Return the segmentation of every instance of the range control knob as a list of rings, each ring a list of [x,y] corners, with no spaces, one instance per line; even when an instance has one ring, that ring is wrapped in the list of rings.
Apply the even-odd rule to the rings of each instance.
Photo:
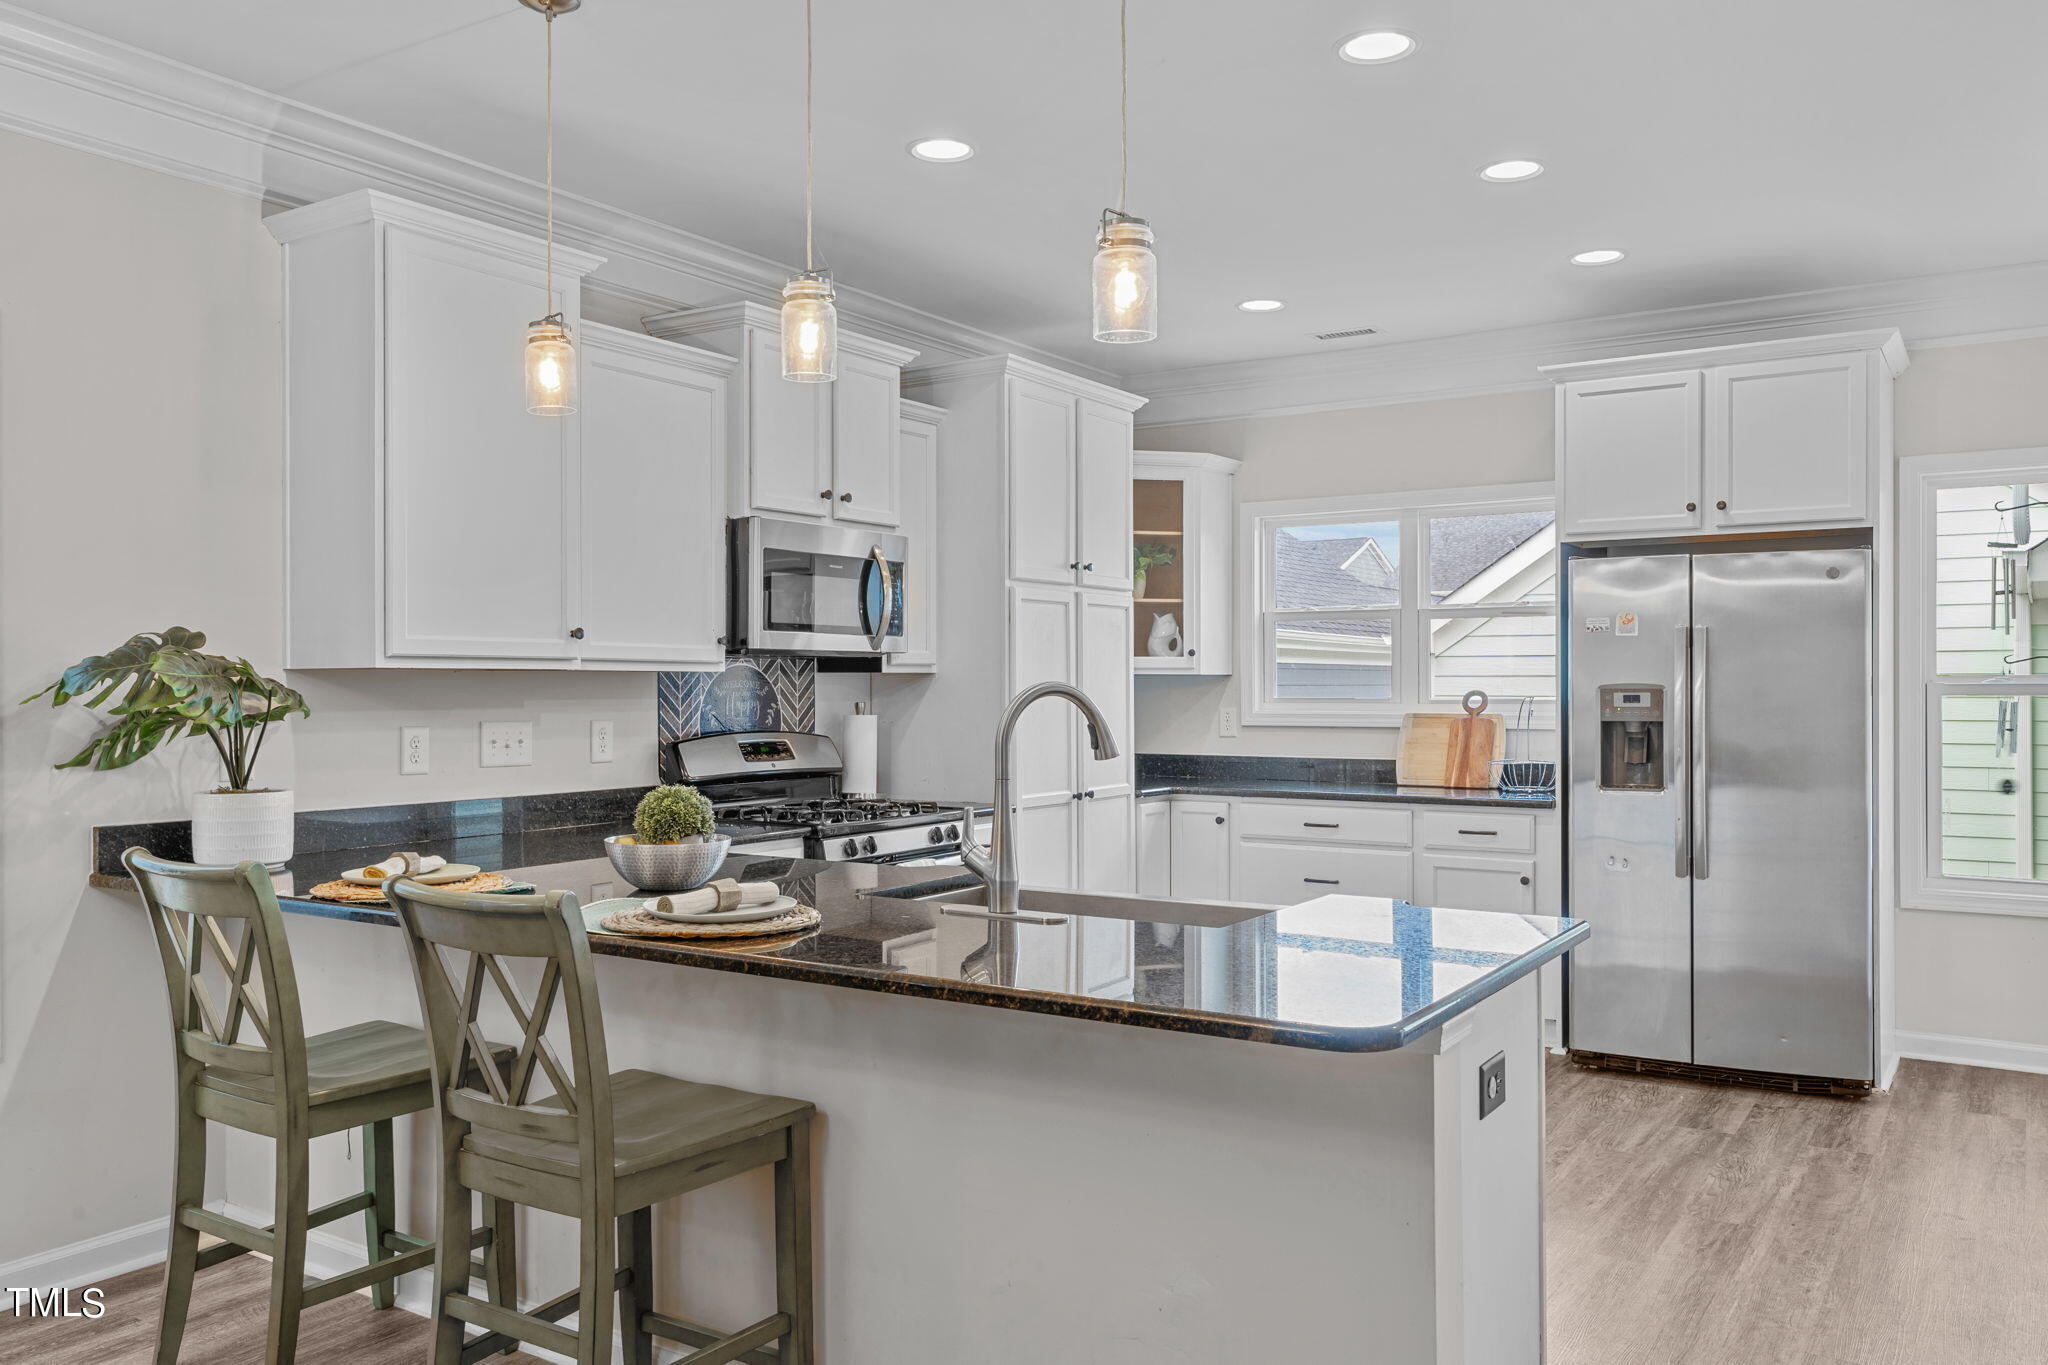
[[[868,836],[863,840],[862,847],[864,852],[871,855],[877,853],[877,844],[874,836]]]
[[[928,830],[928,842],[934,844],[944,843],[946,836],[943,827],[935,825]]]
[[[957,842],[962,837],[959,825],[948,825],[945,832],[947,840]]]
[[[857,857],[861,850],[857,840],[850,838],[843,843],[842,850],[847,857]]]

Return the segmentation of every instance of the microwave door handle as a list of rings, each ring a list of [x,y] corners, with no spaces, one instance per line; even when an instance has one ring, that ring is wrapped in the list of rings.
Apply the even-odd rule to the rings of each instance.
[[[869,639],[871,649],[878,652],[883,649],[888,635],[895,622],[895,599],[893,574],[886,556],[879,544],[871,547],[870,558],[880,576],[882,599],[882,608],[878,615],[877,624]]]

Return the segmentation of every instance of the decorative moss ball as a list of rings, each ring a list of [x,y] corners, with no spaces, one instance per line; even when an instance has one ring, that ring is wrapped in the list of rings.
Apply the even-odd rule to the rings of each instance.
[[[635,836],[639,842],[653,844],[678,842],[686,838],[712,835],[715,825],[711,804],[695,787],[676,784],[657,787],[646,794],[639,803],[634,819]]]

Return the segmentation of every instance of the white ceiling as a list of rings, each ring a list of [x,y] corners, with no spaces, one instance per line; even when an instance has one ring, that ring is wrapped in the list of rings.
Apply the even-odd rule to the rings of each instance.
[[[1396,341],[2032,261],[2048,257],[2048,107],[2039,76],[2048,12],[2037,0],[1735,0],[1683,5],[1664,0],[1467,0],[1132,0],[1132,207],[1159,232],[1163,338],[1139,347],[1090,342],[1086,288],[1095,217],[1116,190],[1115,0],[817,0],[818,242],[844,283],[1085,362],[1129,374],[1378,343],[1315,343],[1311,333],[1367,325]],[[558,184],[568,190],[781,260],[801,255],[801,4],[796,0],[589,0],[557,27]],[[119,0],[15,0],[26,9],[531,177],[540,175],[541,19],[512,0],[212,0],[202,7]],[[1341,63],[1332,48],[1347,33],[1383,26],[1411,31],[1423,44],[1411,59],[1377,67]],[[978,156],[953,166],[913,161],[904,144],[939,133],[974,142]],[[1549,172],[1520,185],[1483,184],[1475,169],[1508,156],[1542,160]],[[1593,270],[1565,263],[1571,252],[1606,245],[1631,252],[1625,264]],[[1287,299],[1285,312],[1247,316],[1233,305],[1254,295]]]

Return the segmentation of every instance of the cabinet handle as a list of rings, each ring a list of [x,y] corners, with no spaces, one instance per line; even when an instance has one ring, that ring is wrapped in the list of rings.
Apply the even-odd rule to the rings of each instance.
[[[570,638],[580,640],[585,637],[585,631],[581,626],[572,629],[569,633]]]
[[[1214,818],[1216,824],[1220,826],[1226,824],[1226,817],[1219,815]]]
[[[1697,503],[1688,501],[1685,505],[1685,509],[1689,512],[1697,510]]]
[[[1520,885],[1527,886],[1531,884],[1531,878],[1525,875],[1519,878]]]
[[[1070,799],[1077,802],[1084,798],[1081,791],[1075,791],[1071,793]]]
[[[1086,562],[1080,566],[1084,571],[1093,572],[1095,568],[1094,562]]]
[[[1728,505],[1725,500],[1717,500],[1716,505],[1717,510],[1726,510]]]
[[[1070,571],[1078,571],[1081,566],[1079,561],[1075,561],[1070,563],[1069,567]]]
[[[1191,658],[1195,657],[1196,653],[1195,649],[1189,648],[1186,652],[1187,657]]]
[[[853,496],[850,492],[843,492],[838,495],[839,499],[842,503],[851,503]]]
[[[1088,789],[1081,794],[1088,799],[1094,799],[1097,793],[1092,789]]]
[[[1309,877],[1304,877],[1303,882],[1309,884],[1339,885],[1341,883],[1336,879],[1329,879]]]
[[[1341,828],[1341,824],[1334,822],[1304,822],[1303,827],[1317,829],[1336,829]]]
[[[833,496],[833,490],[828,489],[821,491],[819,497],[824,500],[830,500]]]
[[[1474,836],[1497,837],[1499,830],[1458,829],[1457,833],[1462,836]]]

